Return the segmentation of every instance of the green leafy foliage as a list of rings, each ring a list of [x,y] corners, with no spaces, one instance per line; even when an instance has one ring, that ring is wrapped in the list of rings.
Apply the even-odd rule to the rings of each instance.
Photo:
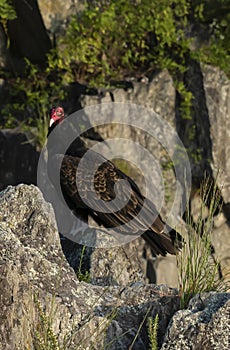
[[[204,41],[200,48],[194,54],[194,56],[197,60],[220,67],[230,77],[230,11],[230,4],[229,0],[196,0],[191,3],[191,8],[193,13],[195,13],[200,23],[209,35],[209,39]]]
[[[0,22],[2,22],[6,20],[12,20],[16,18],[16,13],[14,9],[10,0],[0,0]]]
[[[0,23],[5,33],[7,38],[6,42],[6,46],[9,47],[10,45],[10,41],[8,35],[8,30],[7,23],[9,20],[13,20],[16,19],[17,16],[14,8],[12,4],[11,0],[0,0]]]
[[[9,74],[2,75],[7,79],[6,87],[9,97],[2,109],[1,112],[3,116],[0,126],[7,127],[19,127],[25,131],[29,130],[32,135],[30,140],[35,143],[39,149],[43,146],[47,138],[48,122],[48,114],[51,104],[60,103],[66,96],[65,87],[62,76],[57,74],[48,67],[42,71],[39,66],[32,64],[26,57],[25,59],[26,66],[24,76],[19,76],[9,77]]]
[[[100,0],[86,2],[84,9],[76,14],[70,16],[65,31],[57,40],[56,46],[48,53],[46,70],[34,65],[26,59],[26,71],[18,76],[11,76],[6,78],[12,99],[3,106],[1,113],[3,117],[3,124],[13,127],[18,124],[18,114],[23,115],[24,122],[32,126],[36,125],[35,119],[47,115],[50,104],[65,99],[64,87],[71,82],[79,82],[94,87],[109,87],[119,81],[131,76],[138,78],[158,70],[167,69],[173,78],[176,90],[181,97],[180,114],[182,119],[191,119],[193,96],[184,82],[183,76],[187,68],[187,63],[190,57],[203,62],[217,65],[228,74],[230,65],[230,6],[228,0],[197,0],[193,1],[179,0],[131,0]],[[203,26],[208,34],[208,38],[199,49],[193,50],[192,45],[193,40],[191,27],[198,24]],[[11,20],[15,18],[16,14],[9,0],[0,0],[0,19]]]
[[[71,18],[64,36],[60,38],[56,49],[49,56],[49,61],[53,66],[66,71],[67,78],[81,80],[93,86],[110,85],[112,80],[122,79],[127,75],[140,75],[150,69],[165,68],[172,69],[176,67],[182,70],[182,66],[171,57],[170,49],[180,52],[188,48],[188,41],[185,37],[183,30],[188,22],[187,15],[189,11],[189,6],[185,0],[174,1],[138,0],[131,1],[121,0],[117,1],[113,0],[106,2],[99,1],[93,4],[89,3],[83,12]]]

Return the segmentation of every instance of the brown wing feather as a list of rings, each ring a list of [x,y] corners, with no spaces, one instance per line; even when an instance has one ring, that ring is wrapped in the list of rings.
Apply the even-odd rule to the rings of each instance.
[[[118,169],[113,163],[105,159],[100,155],[95,153],[88,160],[87,166],[89,169],[95,165],[95,158],[101,166],[95,171],[94,184],[84,171],[79,170],[78,166],[80,161],[79,157],[64,156],[61,169],[61,185],[65,198],[76,208],[87,208],[87,210],[97,216],[100,222],[106,227],[118,227],[121,232],[127,233],[127,226],[130,234],[136,234],[142,230],[144,239],[149,243],[155,253],[163,255],[167,253],[175,254],[177,249],[174,244],[175,238],[175,232],[173,229],[171,234],[166,231],[165,224],[152,202],[143,196],[135,182]],[[129,201],[122,209],[109,213],[101,212],[101,209],[105,210],[108,206],[109,202],[116,198],[115,185],[120,180],[127,180],[131,188],[131,195]],[[87,198],[91,203],[90,207],[84,203],[79,195],[76,184],[76,173],[78,167],[79,176],[81,183],[81,196]],[[122,198],[128,196],[121,185],[120,190],[117,194]],[[143,212],[140,220],[131,220],[136,218],[141,209]],[[97,196],[92,198],[92,192],[96,192]],[[142,210],[144,202],[145,201],[146,208]],[[126,230],[121,226],[126,224]],[[149,222],[153,222],[150,228]],[[180,242],[181,237],[178,235]]]

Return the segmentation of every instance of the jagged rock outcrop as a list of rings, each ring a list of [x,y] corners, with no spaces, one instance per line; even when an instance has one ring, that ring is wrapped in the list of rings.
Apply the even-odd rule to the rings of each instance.
[[[199,178],[198,167],[204,171],[206,162],[210,163],[215,176],[219,170],[218,182],[225,204],[229,202],[229,161],[230,157],[229,142],[230,138],[228,125],[229,119],[230,81],[226,76],[219,68],[208,66],[203,66],[201,71],[191,67],[187,79],[193,75],[195,76],[189,81],[196,93],[194,103],[196,106],[196,119],[191,122],[197,127],[197,131],[192,141],[194,148],[199,149],[201,146],[207,150],[203,150],[207,156],[195,161],[191,157],[190,159],[194,177]],[[172,79],[166,70],[155,75],[149,83],[143,82],[132,82],[130,89],[115,89],[111,91],[104,92],[98,91],[98,95],[92,96],[82,96],[81,103],[83,108],[94,104],[112,102],[129,102],[152,108],[156,112],[176,128],[179,135],[184,142],[185,130],[180,129],[181,120],[177,120],[175,100],[176,94]],[[139,133],[131,132],[130,128],[126,127],[122,129],[122,136],[129,138],[132,134],[132,140],[140,143],[150,151],[155,150],[155,143],[149,143],[149,139]],[[101,126],[97,128],[99,132],[105,139],[111,137],[119,137],[121,134],[121,128],[112,126]],[[197,80],[200,80],[201,90],[197,86]],[[185,127],[189,128],[191,126],[186,120]],[[198,97],[204,100],[203,104],[199,103]],[[205,112],[207,119],[202,118]],[[199,128],[203,129],[199,132]],[[196,166],[195,162],[198,162]]]
[[[203,66],[203,77],[206,101],[210,123],[210,136],[212,144],[212,155],[211,164],[214,174],[218,174],[218,181],[225,204],[230,203],[230,179],[229,175],[230,169],[230,148],[229,144],[230,136],[230,117],[229,119],[230,111],[230,81],[220,69],[210,66]]]
[[[167,71],[160,72],[154,76],[150,82],[139,82],[133,81],[128,88],[120,89],[115,89],[111,91],[98,91],[98,95],[81,97],[81,102],[83,107],[101,103],[116,102],[131,102],[151,108],[176,128],[179,136],[189,149],[190,157],[194,149],[201,152],[200,159],[194,156],[190,158],[193,180],[193,192],[199,187],[205,171],[211,176],[215,177],[219,171],[217,181],[223,200],[223,210],[224,216],[222,229],[226,232],[224,241],[218,233],[220,231],[219,224],[214,223],[213,238],[214,250],[216,243],[224,248],[216,250],[216,254],[221,262],[223,270],[228,272],[230,259],[228,246],[230,241],[230,229],[229,176],[230,168],[229,164],[230,154],[229,142],[230,138],[228,125],[229,121],[230,82],[226,75],[217,68],[208,66],[199,67],[197,63],[191,62],[191,66],[186,74],[185,78],[195,96],[194,103],[194,114],[191,121],[183,120],[178,114],[179,103],[172,79]],[[169,160],[162,151],[161,145],[146,137],[145,133],[138,132],[127,126],[103,126],[98,126],[97,130],[104,139],[124,137],[140,144],[153,154],[160,163],[166,165]],[[171,257],[157,259],[152,268],[156,271],[156,282],[166,283],[172,286],[177,286],[176,264]],[[175,175],[172,168],[168,167],[164,173],[166,194],[168,202],[165,207],[166,211],[173,203],[169,200],[174,197],[175,185]],[[170,259],[171,273],[169,281],[161,278],[164,266],[164,263],[167,267]],[[132,148],[128,149],[124,146],[124,153],[130,161],[134,155]],[[192,128],[196,131],[191,142],[187,134]],[[159,174],[155,173],[153,177],[160,188]],[[178,206],[178,214],[180,214],[180,206]],[[196,203],[196,196],[193,203]],[[140,188],[143,183],[139,183]]]
[[[61,243],[63,252],[71,267],[78,273],[80,263],[81,265],[81,272],[85,274],[89,273],[90,277],[90,283],[103,286],[116,285],[124,286],[128,283],[140,282],[155,282],[154,275],[150,281],[146,276],[149,274],[147,272],[146,259],[144,259],[145,243],[141,237],[123,246],[118,246],[111,248],[95,249],[91,247],[84,247],[84,254],[82,254],[82,246],[61,235]]]
[[[62,32],[67,20],[71,14],[77,14],[83,7],[84,1],[74,0],[68,0],[64,2],[60,0],[54,0],[56,1],[50,0],[46,1],[42,0],[38,0],[38,5],[46,28],[52,40],[54,35],[57,36]]]
[[[224,274],[229,268],[230,259],[228,246],[230,241],[229,218],[229,172],[228,159],[230,158],[228,145],[229,141],[227,124],[229,111],[229,81],[219,69],[206,66],[203,69],[203,79],[206,102],[210,123],[210,129],[207,128],[207,136],[212,142],[212,147],[210,151],[212,155],[210,164],[214,175],[219,168],[218,182],[224,201],[222,221],[220,226],[219,219],[215,217],[213,236],[213,243],[216,255],[220,259]],[[129,84],[129,88],[115,89],[111,92],[103,91],[94,95],[83,95],[84,91],[80,90],[82,94],[80,100],[83,107],[104,102],[130,102],[144,105],[153,109],[168,121],[172,126],[176,127],[175,110],[175,91],[172,79],[166,70],[155,75],[150,83],[142,82],[133,82]],[[36,167],[38,154],[30,144],[24,143],[28,141],[23,134],[8,130],[0,132],[0,142],[1,146],[0,157],[1,166],[0,175],[0,189],[9,184],[15,185],[21,182],[36,183]],[[97,127],[97,130],[105,140],[111,137],[126,137],[145,147],[160,162],[166,165],[164,173],[168,203],[166,207],[166,214],[171,205],[175,189],[175,178],[173,169],[167,166],[171,162],[160,147],[143,133],[135,131],[127,126],[122,128],[118,126],[106,127]],[[150,257],[142,258],[143,247],[139,245],[141,264],[145,264],[143,275],[148,271],[147,276],[151,282],[165,283],[173,287],[177,287],[177,276],[175,259],[168,257],[155,260]],[[159,174],[156,168],[156,173],[152,174],[157,189],[161,187]],[[139,187],[143,187],[142,177],[137,173],[133,172],[132,177],[136,177]],[[196,195],[192,200],[192,207],[197,206],[193,213],[198,209]],[[165,267],[171,266],[171,274],[164,274]],[[128,159],[132,159],[132,147],[128,151],[126,146],[125,153],[129,152]],[[79,100],[72,100],[73,104]],[[201,142],[197,140],[197,145]],[[223,236],[220,232],[225,232]]]
[[[190,59],[187,63],[187,69],[183,76],[183,80],[194,96],[191,120],[183,119],[180,110],[180,97],[176,92],[172,78],[166,70],[153,73],[148,78],[143,76],[138,83],[133,77],[117,84],[121,88],[92,90],[75,82],[66,88],[69,93],[66,109],[70,112],[74,111],[78,108],[106,102],[129,102],[148,107],[155,111],[175,128],[179,136],[189,150],[193,179],[193,185],[196,190],[199,186],[201,178],[206,171],[214,178],[219,170],[217,183],[221,191],[224,203],[222,212],[225,217],[222,227],[214,225],[213,238],[213,243],[216,254],[220,260],[223,271],[229,269],[230,215],[230,185],[229,181],[230,163],[230,149],[229,144],[230,136],[229,117],[230,85],[229,80],[220,69],[206,65],[202,66],[197,62]],[[38,1],[32,0],[25,2],[14,0],[13,4],[17,13],[17,19],[9,22],[8,34],[10,39],[11,45],[7,47],[7,39],[5,30],[0,25],[0,67],[7,70],[20,72],[24,65],[23,56],[27,57],[33,62],[44,66],[46,59],[46,54],[52,45],[52,40],[64,31],[70,14],[79,13],[86,2],[79,0],[69,0],[64,3],[60,1]],[[15,185],[21,182],[30,183],[36,183],[36,169],[38,154],[32,146],[24,143],[29,140],[21,133],[13,131],[1,131],[0,136],[0,190],[9,184]],[[155,185],[153,196],[158,197],[158,189],[162,190],[164,182],[165,197],[167,201],[163,209],[163,214],[168,212],[172,205],[175,192],[176,181],[172,165],[166,152],[160,145],[144,133],[127,126],[101,126],[96,129],[104,139],[118,137],[125,137],[141,145],[149,151],[162,166],[165,182],[162,181],[158,167],[152,174]],[[142,259],[142,251],[140,251],[141,266],[145,265],[144,270],[141,274],[145,276],[147,268],[147,276],[150,281],[177,286],[177,279],[175,258],[170,257],[153,259],[147,255],[146,259]],[[4,80],[0,80],[1,100],[10,102]],[[143,189],[143,177],[132,171],[132,175]],[[129,150],[124,144],[127,158],[131,160],[134,152],[130,146]],[[195,35],[198,41],[204,36],[203,29],[199,28]],[[171,265],[171,274],[165,277],[164,269]],[[177,200],[177,213],[181,214],[180,204]],[[79,259],[72,259],[73,266]],[[95,265],[99,264],[96,256]],[[70,256],[72,253],[68,246]],[[123,253],[119,249],[121,257]],[[224,235],[219,234],[223,231]],[[139,250],[143,249],[142,245]]]
[[[230,293],[203,293],[203,294],[195,296],[190,302],[187,309],[178,311],[173,317],[168,328],[161,350],[201,350],[217,350],[221,349],[225,350],[229,349],[230,341],[230,325],[229,321],[230,309]]]
[[[62,344],[65,339],[68,350],[79,348],[85,349],[91,345],[91,349],[105,348],[108,343],[110,349],[127,349],[133,341],[141,322],[145,316],[154,316],[157,312],[160,318],[159,339],[163,336],[166,327],[172,315],[179,307],[179,299],[178,292],[165,286],[144,285],[143,283],[136,283],[125,286],[102,287],[78,281],[74,272],[63,255],[53,212],[51,205],[45,202],[40,191],[34,186],[20,185],[16,187],[9,187],[0,194],[0,234],[1,250],[0,315],[0,349],[9,350],[30,348],[34,349],[35,345],[46,338],[50,339],[49,323],[45,319],[50,317],[54,334],[53,338]],[[134,344],[133,349],[148,349],[148,341],[147,330],[145,322]]]
[[[47,348],[53,344],[65,345],[68,350],[89,348],[94,349],[105,348],[127,350],[132,343],[134,350],[149,349],[149,342],[147,328],[147,318],[159,314],[158,344],[161,346],[167,326],[173,314],[177,311],[169,325],[163,344],[162,349],[197,349],[211,350],[228,348],[229,334],[229,307],[230,295],[221,293],[208,293],[195,296],[190,302],[188,309],[179,311],[180,298],[177,291],[164,286],[146,285],[140,282],[132,283],[125,286],[110,286],[104,287],[78,281],[74,272],[63,255],[52,206],[44,201],[42,194],[36,186],[20,185],[16,187],[10,186],[0,193],[0,262],[0,350],[15,350],[34,349],[40,346]],[[106,264],[106,256],[101,256],[101,264]],[[143,321],[142,328],[138,329]]]

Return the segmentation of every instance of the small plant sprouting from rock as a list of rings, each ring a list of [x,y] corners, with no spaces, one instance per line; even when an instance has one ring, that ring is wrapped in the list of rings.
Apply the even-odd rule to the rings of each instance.
[[[194,225],[194,223],[189,212],[187,214],[187,230],[188,237],[181,252],[177,257],[178,270],[179,286],[181,297],[181,308],[185,308],[188,304],[189,300],[197,293],[213,291],[222,291],[226,289],[226,285],[224,283],[218,276],[220,265],[219,261],[213,256],[213,247],[211,241],[211,235],[213,227],[214,217],[221,207],[221,196],[216,181],[212,181],[208,177],[201,186],[200,192],[202,200],[198,219]],[[209,213],[204,221],[204,212],[207,207],[209,207]]]
[[[55,315],[56,309],[54,304],[55,296],[52,296],[49,312],[45,311],[44,310],[39,299],[35,293],[34,300],[35,310],[38,316],[38,321],[33,331],[33,350],[68,350],[74,341],[74,349],[81,349],[85,350],[89,348],[85,344],[90,340],[96,344],[100,342],[103,337],[106,341],[106,334],[108,329],[110,325],[117,315],[117,307],[112,308],[105,318],[103,318],[93,330],[89,330],[89,332],[85,332],[86,337],[82,337],[81,331],[89,325],[83,323],[80,327],[79,324],[72,324],[73,329],[67,332],[63,340],[59,339],[57,334],[54,332],[53,327],[55,319]],[[117,339],[115,339],[104,345],[103,349],[109,349],[111,344]],[[93,312],[91,312],[85,316],[89,320],[93,316]],[[121,334],[121,338],[122,337],[125,333]],[[30,350],[30,348],[26,349]]]
[[[83,260],[85,252],[86,246],[83,246],[82,249],[81,253],[80,258],[78,269],[76,273],[76,275],[78,279],[80,282],[83,281],[87,283],[91,282],[90,281],[90,275],[89,271],[85,271],[83,274],[82,270]]]
[[[52,319],[43,309],[39,300],[37,296],[35,294],[34,299],[34,301],[38,315],[38,321],[36,329],[34,333],[34,343],[33,345],[35,350],[61,350],[60,346],[59,345],[58,337],[54,332],[52,326]],[[53,304],[52,307],[53,309]]]
[[[157,338],[158,334],[159,318],[159,316],[160,315],[156,314],[155,318],[151,317],[148,318],[148,333],[150,348],[150,350],[158,350],[158,342]]]

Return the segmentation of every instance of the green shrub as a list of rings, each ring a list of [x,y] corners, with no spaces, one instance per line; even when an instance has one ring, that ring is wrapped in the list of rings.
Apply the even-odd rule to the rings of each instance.
[[[0,0],[0,21],[1,23],[5,23],[4,21],[8,20],[12,20],[16,18],[16,13],[14,9],[11,1],[9,0]]]
[[[66,71],[66,77],[71,81],[76,79],[97,87],[101,85],[110,85],[112,80],[123,80],[125,76],[140,75],[150,70],[161,68],[166,68],[182,67],[171,57],[170,50],[176,51],[187,50],[189,41],[185,38],[184,29],[188,22],[187,15],[189,11],[189,6],[185,0],[158,1],[154,0],[118,1],[112,0],[107,2],[88,3],[84,11],[70,19],[65,35],[60,38],[56,49],[49,56],[49,65]]]
[[[6,44],[8,48],[10,44],[9,36],[8,38],[8,32],[7,21],[12,20],[14,20],[17,16],[13,6],[11,0],[0,0],[0,25],[2,25],[2,27],[6,35],[7,40]]]
[[[66,98],[64,87],[71,82],[79,82],[94,87],[105,86],[109,87],[119,81],[132,76],[138,78],[160,69],[167,69],[173,78],[175,87],[181,98],[181,117],[185,119],[191,119],[193,96],[184,82],[184,77],[188,64],[189,58],[217,65],[223,69],[229,75],[230,59],[230,53],[229,4],[228,0],[207,1],[203,0],[189,2],[185,0],[131,0],[88,1],[83,11],[70,17],[65,32],[58,38],[56,47],[49,52],[47,58],[47,66],[45,70],[26,60],[26,71],[18,76],[7,76],[2,73],[2,77],[7,81],[8,90],[12,97],[2,108],[3,126],[16,126],[21,117],[28,126],[36,126],[35,118],[47,116],[50,105]],[[209,39],[197,52],[191,51],[191,25],[200,23],[209,34]],[[10,1],[0,0],[0,20],[4,22],[7,29],[6,20],[13,20],[16,15]]]
[[[19,127],[24,131],[28,131],[31,135],[30,140],[37,145],[38,149],[41,149],[47,139],[48,123],[48,116],[49,110],[52,105],[63,101],[66,95],[65,85],[62,79],[62,76],[57,74],[48,67],[43,71],[36,65],[32,64],[29,60],[25,58],[26,68],[23,76],[9,77],[8,73],[3,75],[7,80],[5,88],[8,91],[9,97],[5,104],[2,108],[1,113],[3,117],[0,126],[10,128]]]

